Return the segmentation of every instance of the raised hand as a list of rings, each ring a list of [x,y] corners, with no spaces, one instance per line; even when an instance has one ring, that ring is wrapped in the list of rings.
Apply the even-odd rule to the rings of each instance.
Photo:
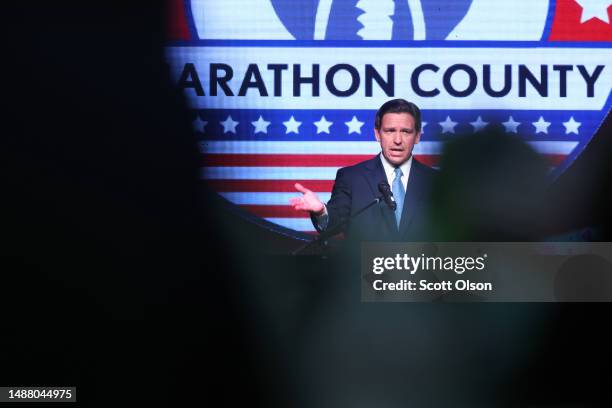
[[[300,183],[296,183],[295,186],[296,190],[302,193],[301,197],[290,198],[290,203],[295,210],[302,211],[312,212],[316,215],[322,215],[325,209],[324,204],[320,200],[315,193],[301,185]]]

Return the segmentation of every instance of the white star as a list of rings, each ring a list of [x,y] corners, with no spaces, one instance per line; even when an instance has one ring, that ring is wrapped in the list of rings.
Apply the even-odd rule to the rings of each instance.
[[[478,132],[480,130],[484,129],[488,124],[488,122],[483,121],[480,115],[474,122],[470,122],[470,123],[474,128],[474,132]]]
[[[448,115],[444,122],[439,122],[439,124],[442,128],[442,133],[455,133],[454,127],[459,123],[457,122],[452,121],[450,117]]]
[[[421,133],[424,134],[424,129],[427,124],[429,123],[427,122],[422,122],[421,125]]]
[[[532,122],[533,125],[536,129],[535,133],[543,133],[548,134],[548,127],[549,127],[551,123],[544,120],[542,116],[541,115],[537,122]]]
[[[267,134],[267,128],[270,124],[272,122],[266,121],[265,121],[261,115],[260,115],[257,121],[255,121],[251,122],[254,127],[255,127],[254,132],[256,134],[260,132],[263,133]]]
[[[194,131],[200,132],[204,133],[204,130],[206,126],[208,123],[207,121],[203,121],[198,115],[197,117],[192,123]]]
[[[504,125],[506,133],[517,133],[517,129],[521,122],[516,122],[511,115],[508,120],[508,121],[501,123]]]
[[[575,0],[582,8],[581,20],[580,21],[581,24],[591,19],[596,18],[608,24],[610,23],[607,9],[609,8],[612,3],[610,0]]]
[[[302,122],[299,122],[295,120],[293,116],[291,116],[289,120],[284,122],[283,123],[283,124],[286,128],[286,134],[293,133],[299,134],[299,130],[298,129]]]
[[[572,116],[567,122],[563,122],[563,124],[566,130],[565,134],[573,133],[578,134],[579,134],[578,128],[581,126],[581,122],[576,122]]]
[[[333,123],[326,120],[326,119],[323,115],[320,120],[312,123],[317,127],[317,134],[321,133],[325,133],[329,134],[330,132],[329,128]]]
[[[225,121],[220,122],[224,129],[224,133],[228,133],[228,132],[232,133],[236,133],[236,126],[240,123],[238,122],[233,120],[230,114],[227,118]]]
[[[364,122],[360,122],[356,117],[354,115],[350,122],[345,122],[345,124],[348,128],[348,134],[355,133],[361,134],[361,128],[364,124]]]

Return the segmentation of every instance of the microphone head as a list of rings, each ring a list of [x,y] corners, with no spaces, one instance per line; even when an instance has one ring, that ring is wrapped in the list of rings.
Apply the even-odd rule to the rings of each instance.
[[[391,190],[390,186],[387,182],[383,181],[378,184],[378,189],[384,196],[384,194],[388,194],[392,196],[393,194]]]
[[[390,187],[388,183],[384,181],[383,181],[378,184],[378,188],[388,206],[394,211],[396,210],[397,206],[397,205],[393,197],[393,194]]]

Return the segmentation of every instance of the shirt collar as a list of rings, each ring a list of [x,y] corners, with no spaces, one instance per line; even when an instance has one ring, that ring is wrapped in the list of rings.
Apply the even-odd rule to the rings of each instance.
[[[389,163],[382,153],[380,153],[380,158],[387,178],[392,180],[395,176],[395,168],[396,168],[393,164]],[[411,154],[410,158],[405,162],[398,167],[401,169],[403,177],[408,175],[410,170],[413,158],[413,155]]]

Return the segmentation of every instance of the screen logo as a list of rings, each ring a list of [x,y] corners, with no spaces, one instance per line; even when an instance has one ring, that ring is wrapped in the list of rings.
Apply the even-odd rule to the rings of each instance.
[[[418,160],[435,167],[444,142],[461,134],[469,134],[494,127],[524,140],[549,161],[553,178],[569,166],[595,134],[611,107],[612,66],[612,1],[560,0],[516,0],[510,3],[479,0],[201,0],[187,1],[173,0],[172,40],[168,43],[167,54],[176,85],[186,94],[192,110],[194,131],[200,136],[203,157],[202,178],[225,198],[261,220],[296,231],[314,231],[307,215],[293,212],[288,199],[296,195],[292,184],[298,181],[327,201],[337,169],[373,157],[380,149],[373,136],[374,114],[379,105],[392,98],[403,98],[416,103],[423,110],[423,136],[413,152]]]

